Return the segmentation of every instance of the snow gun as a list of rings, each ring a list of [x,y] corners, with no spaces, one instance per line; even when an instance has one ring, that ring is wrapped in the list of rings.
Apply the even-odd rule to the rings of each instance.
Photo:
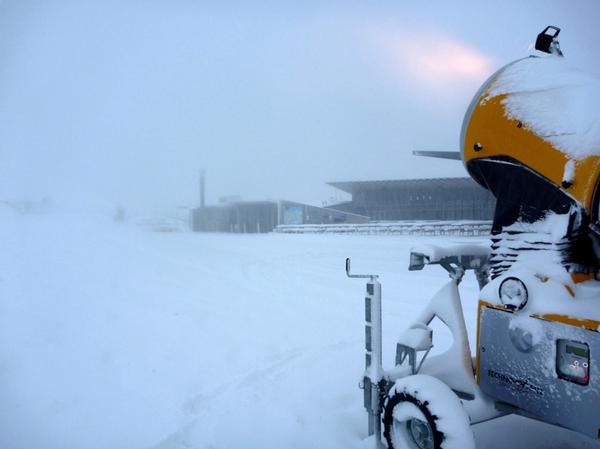
[[[379,449],[385,439],[388,449],[473,449],[475,445],[471,425],[508,414],[517,414],[566,428],[600,440],[600,158],[600,121],[597,110],[600,99],[600,81],[568,66],[556,39],[561,29],[549,26],[536,37],[536,54],[513,62],[494,73],[479,89],[466,112],[461,131],[460,152],[423,155],[461,159],[472,178],[497,198],[490,245],[425,246],[411,249],[409,270],[421,270],[428,265],[440,265],[452,278],[434,296],[419,316],[397,339],[395,366],[383,369],[381,349],[381,286],[374,275],[369,275],[365,303],[366,329],[366,369],[361,384],[369,419],[368,431]],[[458,286],[467,271],[473,271],[479,284],[475,353],[471,352]],[[437,317],[450,331],[454,339],[448,350],[437,355],[432,349],[436,341],[430,323]],[[351,277],[349,260],[345,269]]]

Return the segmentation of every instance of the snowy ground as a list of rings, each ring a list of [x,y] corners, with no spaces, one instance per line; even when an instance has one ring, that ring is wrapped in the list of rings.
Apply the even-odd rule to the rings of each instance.
[[[132,226],[73,216],[17,216],[0,209],[0,449],[241,449],[298,448],[356,449],[365,447],[366,423],[358,382],[363,368],[363,282],[344,277],[344,258],[353,257],[353,270],[380,273],[384,295],[384,345],[387,364],[392,362],[395,337],[447,278],[439,267],[412,274],[406,270],[409,248],[424,241],[441,243],[452,239],[387,236],[286,235],[238,235],[146,232]],[[574,433],[518,417],[510,417],[474,426],[478,448],[600,448],[596,443]],[[470,333],[474,331],[476,285],[470,275],[462,287]]]

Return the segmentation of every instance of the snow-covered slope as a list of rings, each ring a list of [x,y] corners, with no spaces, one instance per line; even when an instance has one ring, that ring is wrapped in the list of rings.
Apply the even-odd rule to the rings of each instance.
[[[414,274],[407,271],[409,247],[426,242],[457,242],[453,239],[382,236],[289,235],[251,235],[154,233],[89,217],[43,216],[18,216],[0,209],[0,449],[164,449],[205,448],[223,449],[314,448],[348,449],[365,447],[366,423],[358,382],[363,368],[363,283],[345,278],[344,258],[353,257],[353,270],[378,272],[384,285],[384,361],[391,364],[395,337],[446,279],[443,270],[433,267]],[[521,418],[510,417],[474,426],[479,448],[600,448],[585,437]],[[470,276],[462,287],[471,335],[474,330],[476,285]]]

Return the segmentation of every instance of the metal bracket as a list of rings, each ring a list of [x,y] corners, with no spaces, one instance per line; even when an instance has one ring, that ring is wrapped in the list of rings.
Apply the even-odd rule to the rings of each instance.
[[[351,267],[351,260],[350,258],[346,258],[345,267],[347,277],[352,278],[365,278],[373,280],[377,279],[379,277],[378,275],[364,274],[352,274],[350,273]]]
[[[440,265],[449,273],[450,277],[459,285],[466,271],[471,269],[475,272],[480,289],[487,284],[489,277],[489,272],[488,260],[489,256],[480,254],[463,254],[449,255],[436,260],[431,260],[428,255],[419,251],[411,251],[410,256],[409,271],[417,271],[421,270],[427,265]]]

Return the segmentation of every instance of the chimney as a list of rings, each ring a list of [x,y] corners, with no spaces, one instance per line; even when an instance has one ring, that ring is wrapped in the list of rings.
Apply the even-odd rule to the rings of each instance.
[[[200,170],[199,186],[200,208],[204,208],[205,206],[205,174],[204,170]]]

